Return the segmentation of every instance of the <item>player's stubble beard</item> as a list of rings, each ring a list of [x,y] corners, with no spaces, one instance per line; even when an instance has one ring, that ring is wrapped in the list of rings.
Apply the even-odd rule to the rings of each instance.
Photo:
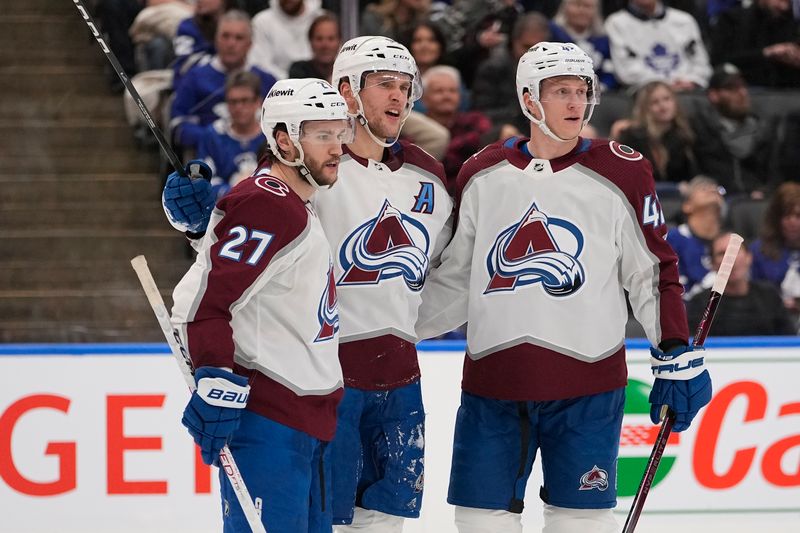
[[[321,162],[312,157],[306,155],[305,160],[305,164],[311,174],[312,178],[316,181],[319,186],[324,187],[333,185],[338,180],[338,165],[335,173],[331,175],[332,170],[326,167],[327,164],[335,163],[339,164],[340,160],[340,156],[331,157]]]

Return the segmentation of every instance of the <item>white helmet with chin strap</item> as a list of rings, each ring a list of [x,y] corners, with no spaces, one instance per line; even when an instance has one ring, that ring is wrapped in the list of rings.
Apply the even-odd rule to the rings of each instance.
[[[516,87],[518,99],[523,112],[528,119],[539,127],[546,136],[558,141],[567,142],[573,139],[563,139],[555,135],[547,125],[544,111],[540,101],[540,93],[541,83],[543,79],[559,76],[577,76],[583,79],[588,83],[587,106],[584,113],[583,126],[590,120],[594,107],[599,101],[599,88],[597,76],[594,71],[592,59],[574,43],[562,43],[540,42],[529,49],[521,58],[518,64],[516,78]],[[526,106],[524,96],[527,93],[538,108],[542,119],[535,118]]]
[[[364,87],[365,75],[374,72],[396,72],[408,75],[411,79],[411,87],[401,123],[401,129],[414,104],[422,96],[422,88],[418,69],[415,60],[406,47],[388,37],[378,36],[364,36],[351,39],[342,46],[334,63],[332,77],[333,81],[337,86],[343,78],[349,83],[357,103],[358,109],[354,116],[365,128],[370,137],[378,144],[385,147],[391,146],[394,142],[388,143],[376,137],[370,129],[359,94]]]
[[[340,120],[349,122],[349,137],[341,140],[345,144],[352,141],[353,129],[353,121],[347,112],[346,102],[336,89],[325,80],[312,78],[304,79],[286,79],[277,81],[272,87],[262,104],[261,125],[262,130],[267,139],[269,149],[278,160],[289,166],[299,167],[300,174],[316,189],[319,185],[313,177],[304,161],[304,151],[300,142],[304,122],[314,121]],[[289,138],[298,150],[298,157],[293,161],[286,160],[278,147],[275,137],[275,128],[280,124],[285,125]]]

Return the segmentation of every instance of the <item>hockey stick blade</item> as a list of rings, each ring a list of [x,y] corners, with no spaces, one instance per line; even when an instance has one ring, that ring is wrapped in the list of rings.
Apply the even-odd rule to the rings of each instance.
[[[633,533],[640,517],[645,501],[653,482],[675,420],[675,413],[665,405],[661,410],[662,424],[652,451],[645,468],[642,479],[635,495],[623,529],[621,533]],[[710,297],[694,335],[692,346],[697,347],[703,346],[708,334],[736,258],[743,241],[742,237],[737,234],[732,233],[713,285]]]
[[[188,177],[182,163],[175,153],[154,121],[147,107],[113,52],[106,43],[95,22],[81,0],[72,0],[96,40],[129,94],[136,104],[150,129],[154,135],[160,147],[173,167],[181,176]]]
[[[170,321],[170,317],[144,256],[140,255],[131,259],[131,264],[138,277],[144,291],[172,353],[190,390],[194,391],[196,387],[190,358],[181,341],[178,331],[173,328]],[[258,512],[231,453],[226,444],[221,450],[219,455],[220,467],[224,470],[242,508],[248,523],[253,533],[266,533]]]

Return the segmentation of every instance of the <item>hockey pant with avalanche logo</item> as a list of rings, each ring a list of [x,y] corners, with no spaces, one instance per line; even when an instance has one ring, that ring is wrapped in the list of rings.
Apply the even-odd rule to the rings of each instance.
[[[423,488],[424,436],[424,418],[420,382],[416,382],[393,390],[364,390],[346,387],[344,396],[338,408],[338,418],[336,434],[330,446],[331,450],[333,491],[333,524],[351,524],[355,506],[401,517],[418,518],[421,508]]]
[[[332,532],[331,517],[330,446],[325,442],[245,409],[241,417],[241,424],[230,440],[229,447],[256,507],[261,509],[261,519],[268,533],[328,533]],[[225,533],[251,531],[237,498],[224,471],[219,470],[224,528]]]
[[[507,401],[490,399],[463,392],[456,422],[448,502],[457,506],[508,511],[521,514],[524,504],[525,489],[538,450],[541,454],[544,486],[540,489],[540,496],[545,503],[553,506],[576,509],[607,509],[616,506],[616,468],[625,394],[624,387],[609,392],[557,401]]]

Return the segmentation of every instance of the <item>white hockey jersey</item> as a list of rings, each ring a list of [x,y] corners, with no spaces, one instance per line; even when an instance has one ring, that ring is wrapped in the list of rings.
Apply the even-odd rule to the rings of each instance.
[[[300,199],[283,181],[268,174],[268,168],[262,168],[255,175],[241,183],[218,202],[195,262],[174,290],[173,323],[181,334],[195,367],[206,366],[230,367],[250,379],[251,391],[247,408],[279,422],[324,440],[331,440],[335,431],[337,405],[341,397],[343,381],[338,356],[338,313],[330,248],[318,217],[311,206]]]
[[[387,150],[383,161],[364,160],[347,150],[341,160],[338,181],[331,189],[317,192],[312,202],[319,215],[333,250],[337,293],[340,303],[340,357],[346,385],[358,388],[375,390],[396,388],[420,378],[415,346],[415,325],[422,287],[429,267],[438,263],[439,255],[450,238],[453,201],[447,191],[442,165],[415,145],[399,142]]]
[[[711,74],[711,68],[708,55],[697,23],[691,14],[667,6],[662,16],[644,19],[627,10],[617,11],[608,17],[605,25],[611,45],[611,57],[616,77],[625,85],[640,86],[651,81],[660,80],[670,83],[680,79],[694,82],[701,87],[706,87]]]
[[[688,335],[675,254],[664,239],[666,228],[656,194],[650,164],[636,151],[609,141],[582,140],[571,153],[551,161],[533,158],[525,152],[527,139],[512,138],[504,143],[495,143],[474,156],[463,166],[458,181],[459,200],[457,228],[452,241],[442,255],[442,265],[431,274],[425,288],[417,329],[420,339],[434,336],[468,322],[463,389],[487,397],[512,400],[554,400],[602,392],[626,385],[624,338],[627,312],[624,290],[629,291],[632,308],[654,346],[664,339],[686,340]]]

